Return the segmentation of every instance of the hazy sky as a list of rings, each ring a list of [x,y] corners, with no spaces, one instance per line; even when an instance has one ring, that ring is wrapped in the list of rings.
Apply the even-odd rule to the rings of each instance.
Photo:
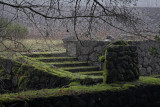
[[[143,7],[160,7],[160,0],[139,0],[138,2],[138,6]]]

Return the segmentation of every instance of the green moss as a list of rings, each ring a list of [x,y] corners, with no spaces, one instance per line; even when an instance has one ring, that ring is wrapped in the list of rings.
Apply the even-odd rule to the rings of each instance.
[[[65,88],[49,89],[45,89],[34,91],[27,91],[19,93],[4,94],[0,95],[0,102],[2,102],[2,104],[6,102],[20,101],[24,101],[36,98],[44,98],[60,96],[69,95],[77,95],[86,93],[90,93],[104,91],[116,91],[125,90],[131,87],[135,87],[141,85],[160,85],[160,78],[148,77],[140,77],[140,79],[136,81],[132,82],[128,82],[124,83],[122,82],[118,83],[106,84],[99,84],[91,86],[82,86],[77,84],[79,83],[72,83],[75,84],[69,87],[70,88]]]
[[[80,82],[72,82],[68,85],[71,86],[76,86],[80,85]]]
[[[99,61],[102,62],[106,61],[105,60],[105,55],[103,55],[99,57]]]
[[[0,69],[0,76],[4,76],[6,74],[4,69]]]
[[[79,67],[61,67],[60,69],[70,70],[71,69],[81,69],[90,68],[94,68],[98,66],[81,66]]]
[[[1,56],[0,58],[4,59],[4,60],[10,58],[13,62],[14,66],[12,68],[13,73],[16,77],[17,75],[18,86],[20,90],[24,90],[29,89],[30,85],[35,86],[33,85],[37,83],[41,84],[35,76],[38,76],[38,78],[42,79],[42,77],[45,77],[43,81],[42,82],[41,80],[42,84],[46,84],[46,78],[51,77],[55,78],[55,81],[54,79],[53,83],[55,82],[62,86],[63,84],[65,85],[71,82],[72,81],[80,82],[83,81],[83,83],[87,83],[88,79],[94,82],[95,81],[99,81],[97,80],[102,79],[102,76],[94,76],[82,75],[77,73],[73,73],[66,71],[65,71],[62,69],[56,69],[43,62],[41,62],[33,58],[31,58],[19,55],[17,55],[15,56],[9,57],[3,56],[3,58]],[[48,86],[48,83],[47,84]]]
[[[91,71],[89,72],[76,72],[79,74],[93,74],[91,73],[95,74],[98,73],[96,74],[101,73],[103,73],[103,71]]]
[[[135,87],[135,85],[133,84],[123,84],[122,88],[125,89],[127,89],[131,87]]]
[[[49,62],[46,64],[53,64],[51,65],[58,64],[75,64],[88,63],[86,62],[74,61],[65,61],[61,62]]]
[[[38,57],[33,59],[37,59],[40,60],[45,59],[67,59],[78,58],[76,57]]]
[[[127,41],[120,40],[116,40],[107,45],[110,46],[128,46],[129,45]]]
[[[18,85],[19,90],[27,90],[30,79],[26,76],[22,76],[19,78]]]
[[[108,70],[106,68],[106,62],[107,50],[105,52],[105,56],[104,57],[105,59],[103,67],[103,83],[106,83],[107,82]]]

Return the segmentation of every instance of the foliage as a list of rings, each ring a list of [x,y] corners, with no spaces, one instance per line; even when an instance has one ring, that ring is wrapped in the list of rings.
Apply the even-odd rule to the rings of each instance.
[[[150,55],[155,56],[153,57],[157,57],[159,54],[157,48],[153,47],[149,49]]]
[[[160,36],[156,35],[154,39],[157,41],[160,41]]]
[[[14,23],[16,24],[11,24],[7,26],[6,30],[7,34],[7,36],[10,36],[14,38],[23,38],[28,35],[28,30],[25,26],[18,24]]]
[[[7,26],[8,22],[8,19],[0,17],[0,32],[4,31]]]
[[[7,37],[5,36],[12,37],[13,39],[22,38],[23,38],[28,35],[28,31],[27,27],[24,26],[16,23],[13,23],[9,22],[7,18],[0,17],[0,27],[1,37],[3,33],[3,37]]]

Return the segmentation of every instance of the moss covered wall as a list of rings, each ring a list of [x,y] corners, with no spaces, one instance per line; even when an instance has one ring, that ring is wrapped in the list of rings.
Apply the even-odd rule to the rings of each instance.
[[[122,45],[112,45],[107,48],[106,59],[106,69],[108,69],[103,71],[108,73],[104,73],[106,79],[103,80],[107,80],[105,82],[109,83],[119,81],[132,81],[138,79],[139,79],[139,75],[138,60],[138,53],[136,52],[137,48],[136,46],[132,46],[126,45],[120,44]]]
[[[0,106],[11,107],[159,107],[160,105],[159,100],[160,102],[160,87],[159,85],[157,86],[145,86],[133,87],[127,90],[121,91],[106,91],[93,93],[89,93],[78,95],[72,95],[55,97],[41,98],[37,98],[24,101],[25,100],[20,101],[4,102],[0,102]]]
[[[61,87],[68,84],[70,82],[69,79],[70,78],[60,77],[53,75],[45,71],[47,69],[43,69],[37,68],[33,66],[29,65],[25,63],[22,63],[8,59],[5,59],[0,57],[0,89],[1,87],[0,93],[9,92],[15,92],[25,90],[30,90],[46,88],[50,88]]]

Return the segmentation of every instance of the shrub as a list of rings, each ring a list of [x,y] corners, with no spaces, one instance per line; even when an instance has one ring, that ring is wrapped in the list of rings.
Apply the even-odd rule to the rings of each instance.
[[[28,31],[27,27],[24,26],[19,24],[11,24],[9,25],[8,25],[6,29],[7,35],[7,36],[11,37],[15,39],[21,39],[28,35]]]
[[[4,31],[8,24],[8,19],[7,19],[0,17],[0,30],[1,34],[3,30]]]

